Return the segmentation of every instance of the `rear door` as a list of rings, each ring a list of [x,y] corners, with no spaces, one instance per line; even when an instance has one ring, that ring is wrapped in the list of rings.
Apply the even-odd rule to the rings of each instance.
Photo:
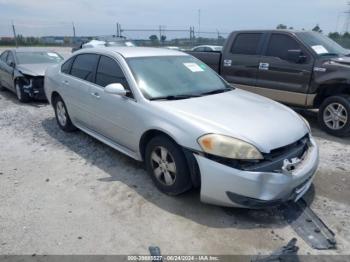
[[[256,82],[258,67],[260,60],[260,54],[263,41],[264,33],[260,32],[238,32],[235,36],[231,36],[229,42],[224,46],[226,46],[223,52],[222,64],[221,65],[222,70],[221,74],[228,82],[237,84],[245,86],[255,86]]]
[[[284,103],[296,105],[305,105],[306,101],[306,95],[308,91],[312,73],[313,65],[313,57],[297,39],[291,34],[280,32],[270,34],[263,55],[260,60],[257,81],[257,85],[259,88],[258,93]],[[288,50],[300,50],[305,58],[303,62],[298,62],[288,61]]]
[[[71,118],[72,116],[75,122],[88,128],[92,128],[92,120],[91,113],[92,109],[90,104],[90,89],[92,85],[94,85],[95,78],[95,74],[99,55],[95,54],[80,54],[75,57],[74,62],[72,59],[72,64],[69,74],[62,72],[62,84],[64,92],[64,99],[68,107]]]

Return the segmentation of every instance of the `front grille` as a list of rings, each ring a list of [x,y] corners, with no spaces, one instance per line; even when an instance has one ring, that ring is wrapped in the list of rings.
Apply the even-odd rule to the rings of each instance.
[[[282,170],[284,160],[286,159],[290,160],[294,158],[301,158],[304,154],[307,151],[310,139],[308,134],[293,143],[273,150],[267,154],[263,154],[264,160],[237,160],[231,159],[210,155],[206,155],[209,159],[234,168],[247,171],[264,172],[278,172]]]

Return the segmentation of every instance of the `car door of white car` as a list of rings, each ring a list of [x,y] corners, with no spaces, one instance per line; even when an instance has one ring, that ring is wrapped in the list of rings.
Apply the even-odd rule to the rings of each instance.
[[[124,74],[118,62],[113,58],[101,55],[96,72],[96,76],[95,85],[91,86],[90,91],[90,105],[93,109],[93,127],[95,131],[116,143],[132,151],[137,151],[138,141],[136,138],[136,131],[140,122],[138,110],[141,110],[134,98]],[[127,96],[123,96],[107,93],[103,90],[107,85],[114,83],[121,83],[128,92]]]
[[[70,70],[68,73],[63,73],[61,78],[63,89],[64,95],[64,99],[68,108],[69,113],[74,122],[87,128],[91,128],[93,120],[91,114],[92,109],[90,105],[90,88],[94,83],[96,68],[99,57],[99,55],[93,54],[81,54],[74,58],[74,60]]]

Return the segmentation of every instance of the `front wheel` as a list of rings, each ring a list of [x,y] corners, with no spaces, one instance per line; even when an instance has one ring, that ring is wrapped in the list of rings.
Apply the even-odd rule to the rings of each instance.
[[[146,168],[157,188],[164,193],[171,195],[178,195],[188,190],[192,187],[191,177],[186,159],[180,147],[174,142],[165,136],[157,136],[148,143],[145,156]]]
[[[26,93],[24,92],[23,87],[19,81],[17,81],[19,80],[15,81],[15,88],[17,99],[22,103],[24,103],[29,102],[30,98],[30,96]]]
[[[337,136],[345,136],[350,135],[350,96],[346,95],[338,95],[336,96],[332,96],[327,98],[321,105],[318,116],[318,120],[321,127],[328,133]]]
[[[76,130],[76,128],[71,121],[65,104],[62,98],[60,97],[58,97],[54,99],[53,104],[54,109],[57,123],[62,130],[66,132],[71,132]]]

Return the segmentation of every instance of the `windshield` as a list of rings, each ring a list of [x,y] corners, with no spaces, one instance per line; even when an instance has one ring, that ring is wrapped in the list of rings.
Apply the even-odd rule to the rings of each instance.
[[[64,59],[61,56],[56,53],[52,52],[16,52],[16,56],[19,64],[33,64],[52,63],[58,63]]]
[[[204,95],[206,93],[212,93],[219,92],[222,90],[231,90],[227,83],[222,80],[215,72],[206,65],[198,60],[190,56],[162,56],[160,57],[149,57],[129,58],[127,61],[132,72],[144,96],[149,99],[165,98],[171,96],[175,97],[196,96]]]
[[[296,33],[301,39],[302,41],[313,49],[317,55],[321,56],[334,55],[339,56],[343,56],[349,54],[349,51],[344,48],[338,44],[336,42],[325,36],[320,33],[314,32],[298,32],[300,33]]]

